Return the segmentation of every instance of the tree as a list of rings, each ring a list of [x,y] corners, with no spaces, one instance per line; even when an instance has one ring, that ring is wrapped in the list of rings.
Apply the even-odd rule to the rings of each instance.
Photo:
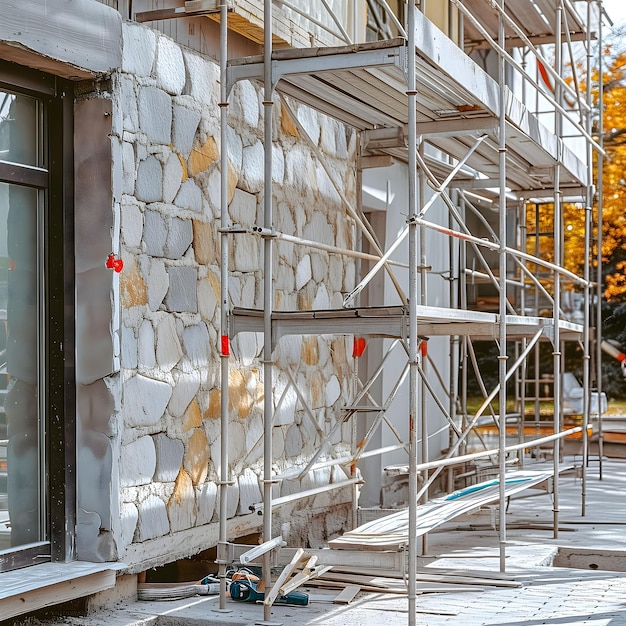
[[[622,52],[613,57],[607,69],[604,84],[604,93],[603,140],[606,153],[603,169],[603,244],[602,249],[604,284],[604,293],[608,302],[626,302],[626,218],[624,214],[626,204],[626,52]]]

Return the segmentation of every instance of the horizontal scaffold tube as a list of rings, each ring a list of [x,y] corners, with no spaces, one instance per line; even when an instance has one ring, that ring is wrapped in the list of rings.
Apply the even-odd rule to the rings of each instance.
[[[425,227],[456,238],[472,242],[480,246],[486,247],[497,252],[501,246],[497,243],[454,230],[417,217],[416,222]],[[528,261],[547,268],[568,278],[579,285],[585,285],[586,281],[582,278],[562,267],[524,252],[505,246],[504,249],[508,254],[522,258]]]

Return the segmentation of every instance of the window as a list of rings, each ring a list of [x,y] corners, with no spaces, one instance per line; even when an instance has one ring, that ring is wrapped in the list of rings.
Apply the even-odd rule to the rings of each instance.
[[[71,91],[63,80],[4,62],[0,67],[0,572],[48,560],[65,560],[71,557],[66,528],[73,528],[74,508],[72,482],[66,474],[73,466],[72,357],[65,361],[72,349],[73,306],[66,310],[66,302],[71,303],[73,263],[70,248],[73,215],[69,180],[67,147],[71,145]]]

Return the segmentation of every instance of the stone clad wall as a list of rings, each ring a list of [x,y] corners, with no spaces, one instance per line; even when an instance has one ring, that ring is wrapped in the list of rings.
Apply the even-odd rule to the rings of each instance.
[[[119,280],[121,377],[122,395],[118,437],[121,525],[117,541],[120,559],[131,545],[217,521],[217,473],[220,462],[220,390],[218,345],[220,332],[219,217],[220,187],[219,69],[217,63],[181,47],[159,33],[135,24],[125,24],[122,69],[113,79],[113,154],[114,188],[120,201],[119,254],[124,264]],[[351,395],[352,367],[348,337],[307,337],[284,338],[276,351],[274,448],[276,471],[302,466],[315,450],[342,405]],[[328,244],[352,247],[355,231],[330,180],[282,107],[276,103],[273,147],[275,226],[279,231]],[[263,395],[262,367],[257,359],[262,349],[262,337],[244,333],[233,341],[230,380],[230,465],[235,484],[229,491],[229,517],[249,513],[249,506],[261,500],[262,413]],[[261,222],[263,199],[263,115],[260,86],[244,81],[234,87],[229,106],[229,214],[233,224],[251,226]],[[279,241],[275,247],[275,308],[284,310],[341,307],[342,293],[354,286],[355,268],[353,259]],[[354,136],[340,124],[303,107],[297,115],[318,147],[327,155],[344,194],[351,199],[355,197]],[[231,237],[229,301],[235,306],[262,308],[262,239],[246,234]],[[346,478],[341,470],[324,470],[281,484],[281,495]],[[344,424],[332,442],[336,454],[349,449],[350,431]],[[350,500],[346,489],[341,497],[330,492],[323,504]],[[308,409],[290,384],[295,381]]]

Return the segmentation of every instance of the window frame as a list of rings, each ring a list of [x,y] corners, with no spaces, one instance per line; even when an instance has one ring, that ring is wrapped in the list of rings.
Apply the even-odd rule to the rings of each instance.
[[[0,89],[23,94],[37,99],[42,105],[43,115],[44,167],[34,167],[0,161],[0,182],[34,187],[44,193],[43,223],[41,238],[43,253],[43,286],[45,316],[43,351],[40,364],[44,372],[41,394],[45,437],[42,444],[45,461],[42,482],[46,537],[44,541],[5,551],[0,557],[0,572],[48,561],[65,562],[75,559],[76,491],[75,345],[74,334],[75,288],[74,265],[73,104],[73,85],[70,81],[9,62],[0,61]]]

